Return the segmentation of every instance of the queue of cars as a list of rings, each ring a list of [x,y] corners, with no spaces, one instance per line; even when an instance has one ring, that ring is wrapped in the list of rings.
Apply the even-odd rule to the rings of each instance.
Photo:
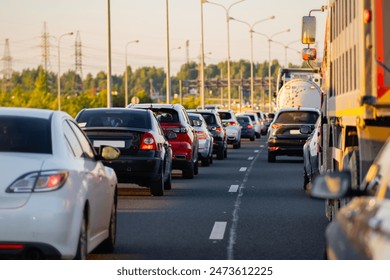
[[[132,104],[125,108],[93,108],[81,110],[74,119],[65,112],[51,110],[19,108],[1,108],[0,113],[0,168],[3,172],[0,181],[0,221],[8,226],[0,228],[0,257],[23,259],[86,259],[87,254],[98,247],[103,251],[112,251],[115,245],[116,235],[117,190],[119,183],[134,183],[150,189],[151,196],[161,196],[172,187],[172,169],[181,170],[184,178],[192,179],[198,172],[198,160],[204,166],[209,166],[213,161],[213,153],[219,159],[227,158],[229,143],[235,148],[241,147],[241,127],[232,110],[224,112],[212,109],[187,111],[182,105],[160,104]]]

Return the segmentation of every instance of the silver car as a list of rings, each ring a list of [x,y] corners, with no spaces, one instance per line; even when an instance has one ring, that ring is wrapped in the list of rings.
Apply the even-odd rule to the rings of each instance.
[[[237,120],[236,116],[232,110],[217,110],[223,123],[224,124],[227,135],[227,143],[233,145],[233,149],[237,149],[241,147],[241,126]]]
[[[187,113],[197,134],[199,143],[198,148],[198,157],[202,164],[202,166],[209,166],[213,161],[213,137],[207,128],[206,122],[201,114],[191,113]]]

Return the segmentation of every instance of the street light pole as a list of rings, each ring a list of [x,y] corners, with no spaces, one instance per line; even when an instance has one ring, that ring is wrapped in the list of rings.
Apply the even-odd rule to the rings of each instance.
[[[203,17],[204,19],[203,12],[203,4],[207,2],[207,0],[201,0],[200,5],[201,3],[201,45],[200,64],[200,101],[201,109],[204,109],[205,103],[205,90],[204,83],[205,85],[204,72],[204,32]]]
[[[110,5],[110,0],[107,0],[107,108],[111,108],[113,104],[112,99],[112,76],[111,71],[112,73],[111,60],[111,26]]]
[[[169,13],[168,0],[166,0],[166,103],[169,104],[171,103],[171,88],[170,69],[170,52],[169,25]]]
[[[284,56],[285,61],[284,66],[286,68],[288,67],[287,54],[287,49],[292,49],[290,50],[298,51],[298,53],[301,53],[297,50],[289,47],[289,45],[290,45],[297,42],[300,42],[300,40],[296,40],[296,41],[291,42],[287,44],[284,44],[280,42],[274,41],[273,42],[277,44],[282,45],[284,47],[285,55],[284,53],[285,58]]]
[[[201,0],[204,2],[202,3],[207,3],[222,7],[225,11],[227,26],[227,52],[228,50],[227,59],[227,65],[228,93],[228,109],[231,109],[231,82],[230,63],[230,30],[229,23],[230,19],[229,12],[231,8],[235,5],[244,1],[246,0],[240,0],[231,4],[231,5],[226,8],[226,7],[218,3],[211,2],[206,0]]]
[[[250,37],[250,49],[251,53],[250,62],[250,73],[251,77],[250,81],[251,87],[250,92],[251,90],[251,106],[253,110],[254,108],[254,76],[253,49],[253,32],[254,32],[253,28],[258,24],[265,21],[274,19],[275,17],[276,16],[272,16],[258,21],[254,23],[251,25],[248,23],[244,21],[236,19],[231,17],[230,19],[245,24],[249,27]]]
[[[268,88],[269,102],[269,106],[268,111],[271,112],[271,107],[272,97],[271,90],[272,92],[271,73],[271,46],[272,38],[275,37],[275,36],[286,32],[290,32],[290,29],[286,29],[286,30],[275,33],[273,35],[269,36],[265,34],[257,32],[254,31],[253,33],[266,37],[268,41],[268,52],[269,54],[268,59],[269,63],[268,68]],[[264,109],[265,108],[265,104],[263,104]],[[264,101],[265,103],[265,99],[264,97]]]
[[[125,49],[125,107],[127,107],[128,103],[128,73],[127,52],[127,48],[129,44],[134,43],[139,43],[139,40],[133,40],[135,41],[130,41],[126,44]]]
[[[61,77],[60,68],[60,42],[62,37],[69,35],[73,35],[73,32],[69,32],[69,33],[62,34],[58,39],[58,66],[57,83],[57,94],[58,106],[58,110],[61,110],[61,88],[60,75]]]

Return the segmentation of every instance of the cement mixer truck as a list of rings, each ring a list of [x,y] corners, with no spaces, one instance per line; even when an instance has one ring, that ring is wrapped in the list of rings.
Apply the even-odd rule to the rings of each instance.
[[[319,86],[313,81],[305,79],[294,79],[285,83],[279,91],[276,97],[276,109],[296,107],[309,107],[319,109],[321,109],[321,100],[322,92]]]

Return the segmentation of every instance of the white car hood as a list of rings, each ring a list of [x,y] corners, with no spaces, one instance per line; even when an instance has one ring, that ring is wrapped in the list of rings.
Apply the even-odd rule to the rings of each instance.
[[[6,189],[17,179],[23,175],[27,173],[40,170],[44,162],[50,155],[31,154],[19,153],[0,153],[0,168],[1,172],[0,179],[0,209],[5,209],[18,208],[23,206],[28,200],[31,194],[29,193],[6,193]]]

